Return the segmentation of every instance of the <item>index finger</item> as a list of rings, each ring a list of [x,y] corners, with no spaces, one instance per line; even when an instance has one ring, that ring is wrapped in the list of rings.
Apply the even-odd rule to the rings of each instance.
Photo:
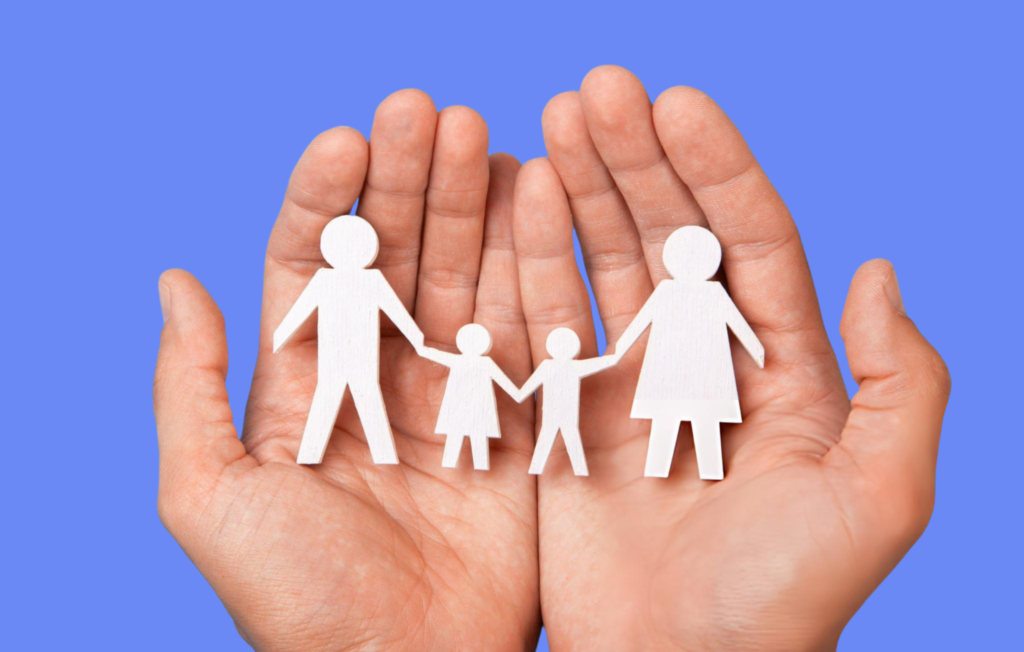
[[[317,270],[325,265],[320,249],[320,235],[327,223],[338,216],[348,214],[359,195],[367,172],[368,146],[365,138],[356,130],[346,127],[338,127],[318,135],[306,149],[292,173],[279,216],[273,228],[267,248],[261,329],[261,348],[271,349],[273,332]],[[314,336],[316,331],[314,325],[306,324],[292,339],[296,342]]]

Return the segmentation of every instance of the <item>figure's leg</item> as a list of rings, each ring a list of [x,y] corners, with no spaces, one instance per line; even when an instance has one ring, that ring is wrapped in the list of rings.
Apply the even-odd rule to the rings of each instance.
[[[489,470],[489,438],[485,435],[474,434],[470,436],[474,466],[475,470]]]
[[[447,437],[443,454],[442,466],[445,468],[456,468],[463,442],[464,435],[449,434]]]
[[[668,477],[671,466],[679,428],[679,421],[671,418],[655,418],[652,422],[645,472],[646,477]]]
[[[696,420],[691,422],[699,473],[699,477],[703,480],[722,480],[724,476],[721,444],[720,425],[717,420]]]
[[[534,453],[529,469],[529,473],[536,475],[541,474],[549,457],[554,442],[558,431],[557,427],[553,427],[544,425],[539,434]]]
[[[588,476],[588,469],[582,444],[580,432],[577,428],[562,429],[562,435],[575,475],[580,476]]]
[[[297,458],[297,464],[319,464],[322,460],[326,448],[338,416],[345,390],[345,382],[333,386],[323,382],[318,382],[307,419]]]
[[[352,384],[350,389],[358,415],[364,431],[374,464],[398,464],[398,458],[393,437],[380,388],[374,381],[362,386]]]

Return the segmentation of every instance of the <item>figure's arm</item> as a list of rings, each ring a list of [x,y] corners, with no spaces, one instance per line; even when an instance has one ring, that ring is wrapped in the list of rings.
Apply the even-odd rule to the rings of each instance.
[[[455,361],[457,354],[447,352],[427,346],[423,346],[416,350],[420,356],[447,367],[451,367]]]
[[[296,301],[273,334],[273,352],[279,351],[298,329],[312,314],[318,308],[318,290],[321,280],[320,271],[318,271],[303,290]]]
[[[535,393],[543,383],[544,370],[546,361],[541,364],[524,384],[512,397],[519,403],[523,402],[527,398]]]
[[[614,352],[611,356],[616,362],[629,350],[651,323],[653,312],[653,308],[658,292],[656,288],[654,293],[651,295],[623,333],[616,342]]]
[[[726,308],[726,323],[760,368],[764,368],[765,356],[764,347],[756,336],[747,322],[726,292],[724,288],[720,288],[723,295]]]
[[[491,376],[494,381],[498,384],[501,389],[518,402],[518,396],[520,391],[501,369],[498,365],[491,360],[491,365],[492,369]]]
[[[419,353],[424,347],[424,335],[382,274],[376,269],[379,307],[391,320],[399,330],[413,345]]]
[[[604,356],[577,361],[577,368],[580,378],[583,378],[592,375],[617,364],[621,356],[613,355],[606,355]]]

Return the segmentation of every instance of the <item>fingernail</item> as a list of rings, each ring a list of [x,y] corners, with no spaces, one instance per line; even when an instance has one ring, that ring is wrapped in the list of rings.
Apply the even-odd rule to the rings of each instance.
[[[171,313],[171,294],[169,286],[162,281],[162,278],[158,284],[160,302],[163,318],[165,325]]]
[[[895,270],[893,270],[890,275],[885,284],[885,290],[889,300],[895,310],[901,315],[906,316],[904,305],[900,289]]]

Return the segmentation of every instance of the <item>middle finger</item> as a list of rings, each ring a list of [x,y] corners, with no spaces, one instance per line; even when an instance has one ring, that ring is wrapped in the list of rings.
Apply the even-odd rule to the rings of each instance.
[[[485,207],[487,202],[489,169],[487,127],[482,117],[470,108],[455,106],[444,109],[439,116],[432,163],[426,197],[426,214],[421,252],[415,318],[429,342],[454,346],[457,331],[473,319],[483,240]]]
[[[394,93],[383,101],[376,112],[370,139],[370,158],[366,180],[357,210],[358,214],[374,226],[380,242],[380,252],[375,262],[407,309],[411,313],[415,298],[425,197],[432,157],[437,119],[436,109],[431,99],[421,91],[408,89]]]

